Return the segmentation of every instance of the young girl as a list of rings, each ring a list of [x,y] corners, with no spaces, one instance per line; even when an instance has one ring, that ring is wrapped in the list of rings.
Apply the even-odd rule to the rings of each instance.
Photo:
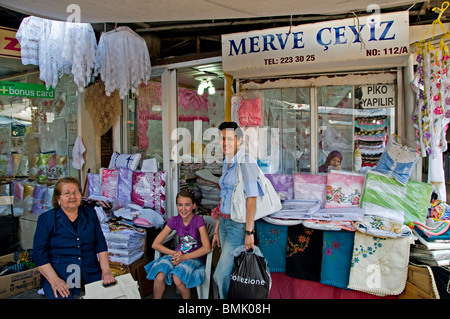
[[[206,260],[206,255],[211,251],[211,246],[209,238],[203,218],[193,212],[196,206],[194,194],[188,191],[183,190],[178,193],[176,199],[178,215],[171,218],[163,229],[154,240],[152,248],[166,255],[153,261],[144,267],[147,273],[147,279],[154,280],[153,296],[155,300],[162,297],[166,284],[171,285],[173,281],[181,293],[183,299],[190,299],[190,288],[195,287],[203,282],[205,273],[204,268],[204,264]],[[169,249],[162,244],[165,238],[169,235],[172,230],[176,231],[179,238],[179,246],[174,250]]]

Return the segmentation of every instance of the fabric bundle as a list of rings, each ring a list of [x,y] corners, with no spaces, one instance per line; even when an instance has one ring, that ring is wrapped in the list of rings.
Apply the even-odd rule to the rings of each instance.
[[[360,206],[360,200],[363,189],[364,181],[364,176],[359,174],[334,170],[333,170],[328,173],[327,180],[327,184],[325,208],[333,208],[356,207]]]
[[[279,195],[281,200],[290,200],[294,199],[294,191],[293,176],[288,174],[265,174],[265,176],[269,179],[278,195]]]
[[[409,180],[406,186],[404,186],[394,179],[376,172],[371,171],[366,174],[365,185],[361,200],[362,203],[371,203],[380,206],[404,211],[404,224],[408,226],[411,222],[418,221],[424,223],[428,212],[429,203],[433,189],[431,184],[413,181]]]
[[[197,179],[197,185],[201,192],[201,198],[202,196],[201,202],[202,206],[209,208],[217,207],[220,201],[220,194],[219,177],[214,175],[207,169],[202,169],[195,172]]]
[[[119,262],[125,265],[129,265],[143,256],[144,252],[144,245],[146,233],[145,230],[134,227],[123,222],[109,222],[100,224],[108,246],[108,250],[109,260],[115,262]]]
[[[166,174],[165,172],[149,173],[133,171],[132,182],[131,202],[140,206],[153,209],[163,215],[165,214],[165,202]]]
[[[407,237],[412,234],[411,230],[408,226],[404,225],[404,212],[401,210],[384,207],[368,203],[363,203],[363,207],[365,211],[363,219],[364,220],[355,222],[356,229],[361,232],[372,236],[394,238],[403,237]]]
[[[450,265],[450,224],[448,221],[444,221],[429,219],[424,223],[416,222],[412,223],[413,230],[412,230],[416,238],[415,244],[411,249],[411,258],[416,261],[431,266],[446,266]]]
[[[294,193],[294,198],[298,200],[313,200],[320,201],[321,205],[324,206],[325,201],[327,177],[326,175],[315,174],[299,173],[293,173]]]

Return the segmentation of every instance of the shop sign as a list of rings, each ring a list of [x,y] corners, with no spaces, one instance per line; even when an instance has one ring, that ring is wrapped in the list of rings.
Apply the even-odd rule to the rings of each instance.
[[[52,88],[47,89],[45,84],[40,84],[24,83],[16,82],[12,82],[0,81],[0,96],[11,96],[35,98],[55,98],[55,90]]]
[[[16,38],[16,32],[17,30],[9,28],[4,27],[0,27],[0,56],[7,57],[20,58],[21,56],[21,50],[20,45],[17,39]]]
[[[363,108],[387,108],[395,106],[395,85],[391,84],[379,84],[375,85],[366,85],[360,86],[361,91],[360,106]]]
[[[407,11],[366,16],[288,27],[284,27],[222,35],[222,56],[223,70],[237,78],[244,78],[254,76],[299,74],[301,73],[361,69],[361,65],[367,68],[402,66],[406,65],[409,52],[409,16]]]

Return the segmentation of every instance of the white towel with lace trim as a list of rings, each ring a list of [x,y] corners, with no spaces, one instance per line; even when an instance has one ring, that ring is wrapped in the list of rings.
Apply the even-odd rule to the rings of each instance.
[[[402,293],[406,284],[409,258],[410,246],[414,241],[413,236],[403,237],[394,239],[390,238],[383,238],[371,236],[359,232],[355,232],[354,245],[350,271],[348,288],[379,296],[398,295]]]

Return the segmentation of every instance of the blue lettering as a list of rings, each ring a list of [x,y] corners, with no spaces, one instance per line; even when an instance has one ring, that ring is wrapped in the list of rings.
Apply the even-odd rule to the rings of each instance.
[[[303,37],[303,32],[294,32],[293,35],[293,49],[299,49],[304,48]],[[300,37],[298,36],[301,35]],[[301,43],[301,47],[300,45]]]
[[[345,30],[345,26],[341,26],[343,27],[336,27],[334,28],[335,32],[335,45],[338,44],[346,44],[347,42],[348,41],[344,38],[345,40],[346,41],[342,41],[341,38],[346,37],[345,36],[344,31]]]
[[[259,35],[254,37],[249,37],[250,43],[250,49],[249,53],[261,52],[258,46]]]
[[[284,50],[286,44],[289,37],[289,33],[286,33],[286,38],[283,43],[282,34],[276,34],[276,35],[278,39],[278,41],[282,50]]]
[[[242,47],[242,53],[240,54],[246,54],[245,39],[247,38],[243,38],[243,40],[242,38],[238,47],[236,47],[234,40],[229,40],[230,44],[230,51],[229,56],[233,56],[233,51],[232,53],[233,48],[236,55],[238,55]]]
[[[386,38],[387,34],[389,31],[391,27],[394,22],[395,21],[391,20],[389,21],[385,21],[380,23],[380,26],[384,24],[387,24],[386,27],[383,32],[379,39],[380,41],[383,40],[394,40],[395,38],[395,32],[394,35],[392,37],[388,38]]]
[[[376,41],[376,37],[375,32],[376,23],[374,21],[376,20],[372,19],[371,18],[371,23],[369,23],[370,31],[370,37],[369,41]]]
[[[354,25],[353,26],[349,26],[349,27],[352,31],[355,37],[355,41],[354,39],[353,43],[360,42],[361,42],[360,37],[360,33],[364,27],[365,26],[364,24],[360,26],[359,33],[356,29]]]
[[[325,46],[324,51],[328,50],[328,45],[330,45],[332,41],[330,38],[330,41],[328,43],[324,43],[322,40],[322,33],[324,30],[328,30],[331,34],[331,28],[322,28],[322,29],[318,31],[317,36],[317,41],[319,44]]]
[[[278,49],[274,46],[273,41],[275,40],[275,36],[272,34],[268,34],[270,35],[263,35],[263,52],[265,51],[269,51],[268,46],[270,46],[272,50],[276,50]]]

